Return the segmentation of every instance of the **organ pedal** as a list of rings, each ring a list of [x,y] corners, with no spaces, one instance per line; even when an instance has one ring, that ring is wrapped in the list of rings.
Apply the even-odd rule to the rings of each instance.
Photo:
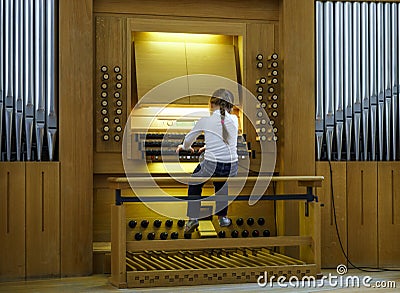
[[[201,238],[213,238],[217,237],[217,233],[213,224],[212,221],[208,220],[203,220],[199,221],[198,231]]]

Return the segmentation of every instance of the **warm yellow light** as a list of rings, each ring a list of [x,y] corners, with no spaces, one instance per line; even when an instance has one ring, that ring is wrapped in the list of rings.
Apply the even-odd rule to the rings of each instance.
[[[178,33],[153,32],[152,32],[140,32],[135,34],[135,38],[134,36],[135,41],[145,41],[168,42],[175,42],[196,43],[207,43],[212,44],[231,43],[232,37],[230,36],[207,34]]]

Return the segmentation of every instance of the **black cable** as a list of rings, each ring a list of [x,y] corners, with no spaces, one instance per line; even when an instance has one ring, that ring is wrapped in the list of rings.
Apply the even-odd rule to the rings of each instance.
[[[340,246],[342,253],[346,259],[349,264],[354,268],[364,272],[376,272],[395,271],[400,271],[400,269],[390,268],[392,269],[384,268],[363,267],[361,267],[357,266],[352,263],[345,251],[343,246],[338,227],[336,213],[334,198],[333,179],[331,162],[328,160],[330,172],[330,180],[331,194],[331,198],[334,216],[334,220],[336,232]]]

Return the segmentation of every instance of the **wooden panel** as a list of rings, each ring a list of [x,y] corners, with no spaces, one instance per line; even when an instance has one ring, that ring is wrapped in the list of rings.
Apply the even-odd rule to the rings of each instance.
[[[265,1],[261,0],[239,1],[231,1],[227,0],[219,1],[206,0],[201,2],[190,0],[178,1],[180,0],[170,1],[154,0],[150,1],[130,0],[94,0],[94,6],[95,12],[110,13],[140,14],[155,15],[206,17],[246,19],[273,20],[277,20],[279,16],[279,0]]]
[[[114,285],[120,288],[126,288],[126,265],[125,261],[126,255],[126,222],[125,205],[115,206],[114,204],[111,208],[111,225],[112,229],[111,240],[112,249],[111,254],[111,277],[110,282]]]
[[[60,199],[59,170],[60,164],[57,162],[27,162],[26,165],[26,277],[60,276]]]
[[[181,42],[138,42],[134,41],[135,55],[135,59],[137,83],[138,97],[140,99],[149,91],[160,84],[164,82],[187,74],[185,48],[185,44]],[[168,102],[171,98],[171,93],[167,92],[165,97],[155,97],[158,99],[153,99],[155,103],[160,103],[164,100]],[[188,96],[187,85],[181,93],[181,97]]]
[[[126,121],[126,105],[127,77],[125,34],[126,21],[122,18],[101,16],[96,18],[95,35],[96,44],[95,75],[95,110],[96,150],[99,152],[121,152],[122,130],[116,130],[118,126],[123,127]],[[101,70],[104,66],[108,69],[105,73]],[[107,110],[108,114],[103,114],[101,110]],[[122,114],[117,114],[117,109],[121,110]],[[115,123],[115,118],[119,119],[120,123]],[[108,118],[109,122],[104,122],[104,118]],[[104,135],[108,136],[108,140],[104,140]],[[117,67],[121,71],[114,72]],[[118,106],[117,103],[122,103],[122,106]],[[108,131],[103,129],[108,126]],[[106,98],[101,94],[107,94]],[[101,88],[105,85],[108,88]],[[102,105],[102,103],[107,103],[107,105]],[[115,96],[116,92],[119,96]],[[114,138],[119,137],[119,140]]]
[[[369,266],[378,267],[377,210],[377,162],[347,162],[347,207],[348,239],[348,257],[356,266]]]
[[[282,46],[279,52],[284,62],[283,78],[284,84],[282,91],[283,106],[284,110],[283,117],[284,132],[283,151],[278,160],[282,161],[281,174],[286,175],[308,175],[315,174],[314,131],[315,127],[314,116],[315,101],[314,62],[314,0],[282,0],[281,5],[281,42]],[[287,202],[285,206],[285,227],[287,235],[294,235],[298,233],[298,228],[295,224],[298,217],[298,205],[294,202]],[[293,184],[285,186],[285,192],[297,192],[298,188]],[[296,257],[295,251],[290,254]]]
[[[244,23],[236,22],[229,22],[218,20],[211,20],[213,19],[206,20],[182,19],[158,18],[155,19],[150,17],[144,18],[143,16],[128,19],[128,35],[130,31],[141,32],[160,32],[183,33],[208,34],[226,35],[233,36],[245,34],[246,27]]]
[[[4,281],[7,280],[25,278],[25,163],[8,163],[2,162],[0,165],[0,261],[0,280]]]
[[[93,241],[98,242],[102,242],[111,241],[111,221],[110,206],[115,203],[115,195],[113,190],[99,188],[94,190],[93,209],[93,224],[94,222],[93,231]]]
[[[122,161],[122,154],[120,153],[94,153],[94,173],[97,174],[123,174],[124,172],[124,167]]]
[[[400,263],[400,251],[399,247],[400,237],[400,162],[378,162],[378,228],[379,250],[379,267],[398,267]]]
[[[61,177],[61,276],[90,274],[92,270],[92,199],[93,189],[92,185],[93,177],[93,105],[93,18],[92,14],[93,0],[59,0],[59,7],[59,114],[60,118],[59,145],[61,167],[60,171]]]
[[[324,183],[322,188],[317,188],[316,195],[319,197],[319,201],[323,204],[321,221],[322,231],[321,244],[322,268],[335,268],[340,264],[346,264],[346,260],[342,252],[339,242],[336,229],[335,222],[332,198],[331,185],[331,176],[328,162],[316,162],[316,174],[321,175],[325,177]],[[346,183],[346,162],[331,162],[332,170],[332,180],[337,223],[340,236],[345,252],[347,252],[347,224]]]
[[[207,74],[219,76],[229,79],[229,81],[222,80],[221,78],[211,79],[207,79],[207,84],[201,83],[197,78],[195,83],[189,77],[189,86],[190,102],[193,104],[206,104],[213,91],[219,88],[225,88],[230,90],[234,95],[236,104],[238,104],[239,97],[237,83],[236,58],[233,44],[228,45],[224,44],[212,44],[186,43],[187,69],[187,75],[198,74]],[[200,93],[207,93],[210,95],[206,97],[195,97]]]
[[[300,259],[308,263],[316,263],[317,273],[321,273],[321,208],[320,203],[314,202],[310,202],[308,205],[308,216],[305,216],[305,204],[300,205],[300,236],[304,237],[308,236],[312,237],[313,241],[312,245],[306,246],[300,246]]]
[[[256,96],[256,88],[257,90],[256,81],[262,77],[266,77],[266,70],[261,70],[257,69],[257,62],[256,57],[259,53],[266,57],[279,50],[275,47],[274,24],[264,24],[258,23],[256,24],[247,24],[244,53],[245,57],[245,65],[244,63],[245,73],[244,86],[252,93]],[[244,99],[243,104],[244,111],[246,115],[243,120],[244,129],[244,133],[246,133],[246,140],[251,143],[251,147],[256,153],[256,159],[251,160],[250,167],[253,170],[259,170],[261,154],[261,150],[259,142],[256,139],[257,136],[254,128],[249,119],[255,120],[257,110],[251,102],[247,103]],[[267,100],[267,96],[265,95],[264,99]],[[266,67],[268,65],[264,62]]]

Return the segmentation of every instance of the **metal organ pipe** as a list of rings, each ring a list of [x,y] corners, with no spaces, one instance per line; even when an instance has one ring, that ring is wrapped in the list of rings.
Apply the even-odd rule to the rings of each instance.
[[[5,20],[4,5],[3,0],[0,4],[0,23],[2,24],[0,27],[0,155],[2,151],[2,135],[3,123],[2,125],[3,120],[4,98],[4,70],[5,66],[4,59],[4,26]]]
[[[392,3],[391,6],[391,52],[392,56],[391,71],[391,81],[392,103],[392,113],[391,126],[392,130],[391,134],[392,146],[392,160],[396,160],[396,150],[397,146],[396,142],[397,138],[397,130],[398,108],[398,47],[398,3]]]
[[[370,128],[371,138],[371,159],[376,161],[376,143],[377,121],[377,101],[378,97],[377,80],[377,72],[376,63],[377,65],[376,49],[377,39],[376,41],[377,31],[376,27],[377,23],[376,14],[377,10],[376,7],[376,3],[370,3],[369,8],[369,30],[370,66],[370,115],[370,122],[371,130]]]
[[[354,148],[356,160],[359,160],[359,156],[360,150],[359,151],[360,136],[361,114],[361,77],[360,54],[360,3],[356,2],[353,5],[353,62],[353,103],[354,137]]]
[[[392,104],[392,92],[391,90],[392,86],[391,69],[392,65],[391,58],[391,48],[392,50],[391,41],[391,3],[385,3],[384,16],[384,46],[385,50],[384,54],[385,66],[385,103],[384,107],[385,111],[385,125],[384,123],[385,131],[384,130],[385,136],[384,144],[386,147],[386,160],[390,160],[390,154],[391,140],[390,136]]]
[[[43,140],[47,136],[48,154],[50,161],[54,159],[55,145],[57,130],[57,101],[55,88],[56,82],[55,58],[56,34],[55,28],[56,4],[55,0],[5,0],[0,3],[0,133],[0,160],[32,160],[32,150],[36,143],[37,159],[42,161]],[[35,139],[33,135],[33,128],[35,124]],[[4,135],[6,141],[1,141]],[[2,124],[4,118],[5,125]]]
[[[316,132],[318,146],[317,159],[331,159],[335,151],[331,145],[336,145],[337,160],[342,160],[342,149],[346,143],[346,160],[396,160],[398,156],[398,147],[400,138],[399,85],[400,68],[399,64],[400,44],[399,32],[400,26],[399,18],[400,4],[391,2],[327,1],[316,1],[316,8],[316,120]],[[320,130],[323,123],[326,140],[326,145],[318,141],[321,137]],[[332,128],[336,129],[334,138]],[[324,116],[320,117],[323,110]],[[343,137],[343,126],[345,133]]]
[[[320,160],[321,156],[321,151],[322,147],[324,126],[323,105],[323,42],[323,6],[322,2],[318,1],[316,3],[316,70],[317,74],[316,79],[316,124],[315,128],[317,149],[317,159]]]
[[[346,130],[347,159],[350,160],[351,151],[352,133],[352,118],[353,114],[352,107],[352,93],[353,95],[352,86],[352,47],[352,7],[351,3],[347,2],[344,5],[344,40],[343,44],[344,50],[344,100],[345,106],[346,126],[345,130]]]
[[[14,66],[14,58],[13,51],[14,53],[13,30],[14,26],[13,19],[14,12],[12,0],[6,0],[4,4],[5,6],[5,23],[4,27],[5,37],[5,51],[4,55],[5,63],[5,68],[4,73],[5,77],[5,123],[7,160],[10,161],[11,159],[11,147],[12,127],[12,123],[14,107],[14,74],[13,70]]]
[[[24,21],[23,16],[23,0],[17,0],[13,3],[15,4],[14,21],[14,29],[15,61],[14,70],[15,78],[14,102],[15,124],[16,151],[17,159],[19,162],[21,159],[21,141],[23,122],[24,109],[23,94],[23,25]]]
[[[384,140],[383,136],[384,126],[384,102],[385,98],[384,87],[384,29],[384,8],[383,3],[377,3],[377,75],[378,97],[378,107],[377,111],[378,133],[379,159],[379,160],[383,160],[383,150]]]
[[[35,3],[35,41],[34,50],[35,54],[34,58],[35,70],[35,121],[37,152],[37,157],[39,161],[41,160],[43,140],[44,135],[45,121],[45,107],[44,84],[44,39],[44,0],[37,0]]]
[[[367,160],[368,148],[368,141],[369,107],[370,100],[369,97],[369,41],[368,43],[369,35],[368,33],[369,29],[369,23],[368,4],[364,2],[361,5],[361,66],[362,70],[361,85],[361,94],[362,98],[361,102],[362,110],[362,129],[363,133],[362,137],[363,153],[363,160]]]
[[[344,119],[343,102],[343,37],[343,2],[335,2],[335,18],[334,22],[335,32],[335,47],[334,45],[335,53],[335,95],[335,115],[336,131],[337,153],[337,158],[340,162],[341,159],[342,145]]]
[[[324,4],[324,33],[325,37],[324,42],[324,62],[325,66],[324,75],[324,80],[325,116],[325,126],[326,136],[327,152],[328,160],[331,160],[332,148],[333,137],[334,129],[334,83],[333,50],[333,4],[330,0]]]
[[[55,66],[54,62],[55,58],[55,22],[54,18],[55,14],[55,5],[54,0],[46,0],[46,69],[46,84],[45,89],[47,107],[46,108],[46,114],[47,122],[46,126],[49,154],[49,158],[52,162],[54,155],[55,144],[57,129],[57,115],[56,110],[55,87]]]
[[[24,0],[24,38],[25,42],[24,55],[24,91],[25,113],[25,133],[27,160],[30,161],[31,159],[32,145],[32,137],[34,118],[34,89],[33,87],[34,83],[33,79],[34,73],[33,60],[33,0]]]

